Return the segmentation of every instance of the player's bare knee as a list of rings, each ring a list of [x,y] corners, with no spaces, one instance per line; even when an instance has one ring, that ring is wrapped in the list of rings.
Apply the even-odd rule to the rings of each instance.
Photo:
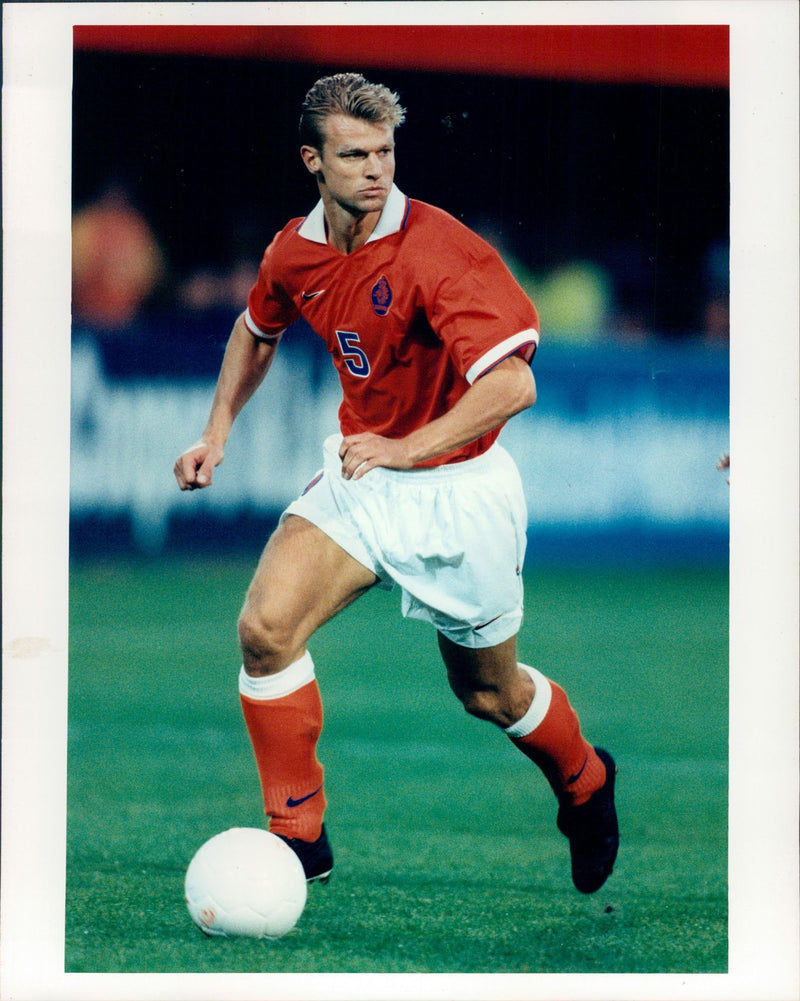
[[[289,665],[294,658],[296,644],[293,632],[273,619],[245,606],[239,618],[238,631],[239,641],[246,673],[254,675],[272,674]]]
[[[496,723],[500,706],[497,692],[486,690],[464,690],[456,693],[467,713],[477,718]]]
[[[480,689],[456,692],[466,712],[475,717],[492,723],[503,728],[511,726],[521,718],[525,711],[505,694],[495,689]]]
[[[454,694],[459,700],[467,713],[480,719],[491,720],[496,709],[496,692],[483,688],[475,688],[464,680],[459,672],[448,666],[447,676],[450,687]]]

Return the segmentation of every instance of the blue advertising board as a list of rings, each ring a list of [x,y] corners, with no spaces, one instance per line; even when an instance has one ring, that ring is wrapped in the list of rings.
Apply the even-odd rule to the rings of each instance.
[[[701,560],[727,558],[728,488],[715,463],[729,445],[728,353],[724,348],[656,341],[644,345],[542,346],[533,364],[539,390],[536,406],[511,420],[500,437],[519,465],[528,503],[530,539],[540,557],[565,558],[693,556]],[[213,379],[121,379],[109,377],[91,340],[77,338],[72,351],[71,503],[74,550],[103,544],[104,532],[79,530],[89,524],[128,525],[131,548],[156,553],[169,544],[181,522],[200,518],[222,544],[235,519],[272,520],[317,472],[322,439],[336,430],[340,393],[336,374],[303,346],[284,342],[266,382],[240,415],[211,490],[181,494],[171,473],[175,458],[197,438],[205,424],[214,388]],[[258,536],[251,542],[257,550],[264,540]]]

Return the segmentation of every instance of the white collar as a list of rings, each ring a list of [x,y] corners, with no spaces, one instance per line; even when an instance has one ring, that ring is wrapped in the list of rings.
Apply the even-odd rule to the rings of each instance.
[[[367,243],[374,241],[395,233],[402,229],[406,214],[407,200],[401,191],[393,185],[375,228],[368,238]],[[313,242],[327,244],[323,203],[321,199],[314,208],[302,222],[297,229],[299,235]]]

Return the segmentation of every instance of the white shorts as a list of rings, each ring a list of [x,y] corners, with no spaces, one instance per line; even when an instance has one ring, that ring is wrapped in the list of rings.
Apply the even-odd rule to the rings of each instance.
[[[297,500],[291,503],[282,516],[299,515],[317,526],[360,563],[375,573],[384,587],[401,586],[403,615],[429,622],[454,643],[473,648],[494,646],[518,633],[522,618],[522,571],[526,542],[527,512],[519,473],[510,455],[497,443],[483,455],[465,462],[405,471],[374,468],[357,481],[343,479],[338,451],[342,437],[334,435],[324,442],[324,467]]]

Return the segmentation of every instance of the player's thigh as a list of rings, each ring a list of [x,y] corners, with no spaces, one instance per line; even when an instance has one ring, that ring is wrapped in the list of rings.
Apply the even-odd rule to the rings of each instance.
[[[254,636],[280,647],[291,646],[297,653],[316,629],[370,588],[377,580],[373,572],[362,565],[313,524],[298,516],[289,516],[278,527],[265,547],[247,593],[240,620],[240,634]]]

